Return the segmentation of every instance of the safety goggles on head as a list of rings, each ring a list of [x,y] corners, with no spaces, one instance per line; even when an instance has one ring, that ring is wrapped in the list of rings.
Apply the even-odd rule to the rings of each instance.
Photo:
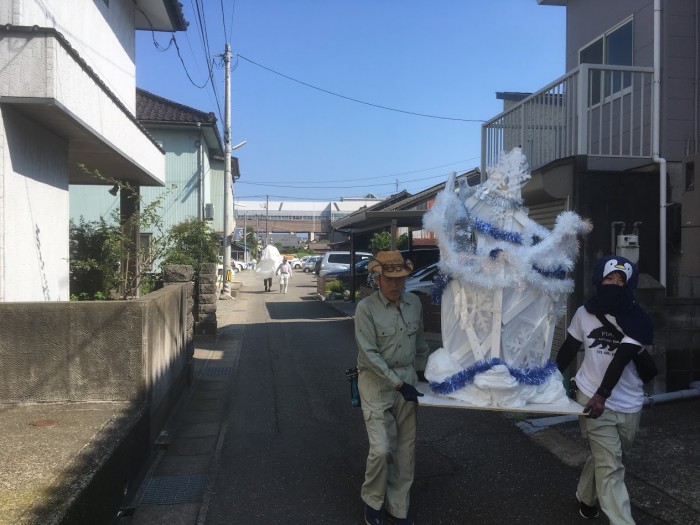
[[[413,271],[413,265],[410,260],[406,260],[402,263],[390,263],[380,264],[384,272],[395,272],[400,271],[404,269],[408,269],[409,271]]]

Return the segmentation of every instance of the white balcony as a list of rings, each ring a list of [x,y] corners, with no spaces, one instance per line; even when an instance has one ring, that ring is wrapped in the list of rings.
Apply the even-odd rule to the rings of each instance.
[[[526,155],[532,171],[557,160],[579,155],[587,157],[589,169],[627,169],[647,164],[652,155],[653,68],[644,67],[583,64],[482,125],[482,174],[487,166],[495,165],[500,153],[520,146]]]
[[[0,64],[4,64],[0,78],[0,104],[11,106],[65,140],[68,150],[70,184],[93,184],[101,182],[83,173],[77,166],[82,163],[91,171],[98,170],[105,178],[128,181],[148,186],[163,186],[165,177],[164,153],[128,109],[57,31],[52,29],[4,26],[0,43]]]

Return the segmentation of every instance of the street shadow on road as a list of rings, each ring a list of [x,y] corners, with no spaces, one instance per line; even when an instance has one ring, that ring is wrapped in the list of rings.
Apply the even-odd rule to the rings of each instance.
[[[297,320],[301,319],[312,320],[323,320],[340,318],[347,319],[347,316],[339,312],[334,308],[326,304],[322,301],[316,301],[315,305],[311,302],[307,303],[303,311],[303,317],[300,317],[300,306],[298,300],[294,300],[287,302],[269,302],[265,305],[271,320]]]

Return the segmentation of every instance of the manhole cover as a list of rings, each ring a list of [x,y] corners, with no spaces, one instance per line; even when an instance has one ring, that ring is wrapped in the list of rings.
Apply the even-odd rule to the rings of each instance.
[[[149,480],[146,488],[140,500],[140,504],[167,505],[174,504],[196,502],[201,500],[206,484],[206,477],[202,475],[185,475],[181,476],[168,476],[154,477]]]

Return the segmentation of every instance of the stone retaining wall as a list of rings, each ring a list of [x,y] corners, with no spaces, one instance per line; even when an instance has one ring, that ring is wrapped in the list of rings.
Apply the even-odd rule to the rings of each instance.
[[[217,331],[217,317],[216,313],[218,296],[217,281],[217,265],[213,263],[204,263],[200,265],[200,271],[197,284],[196,285],[197,293],[195,305],[195,335],[202,335],[215,336]]]

